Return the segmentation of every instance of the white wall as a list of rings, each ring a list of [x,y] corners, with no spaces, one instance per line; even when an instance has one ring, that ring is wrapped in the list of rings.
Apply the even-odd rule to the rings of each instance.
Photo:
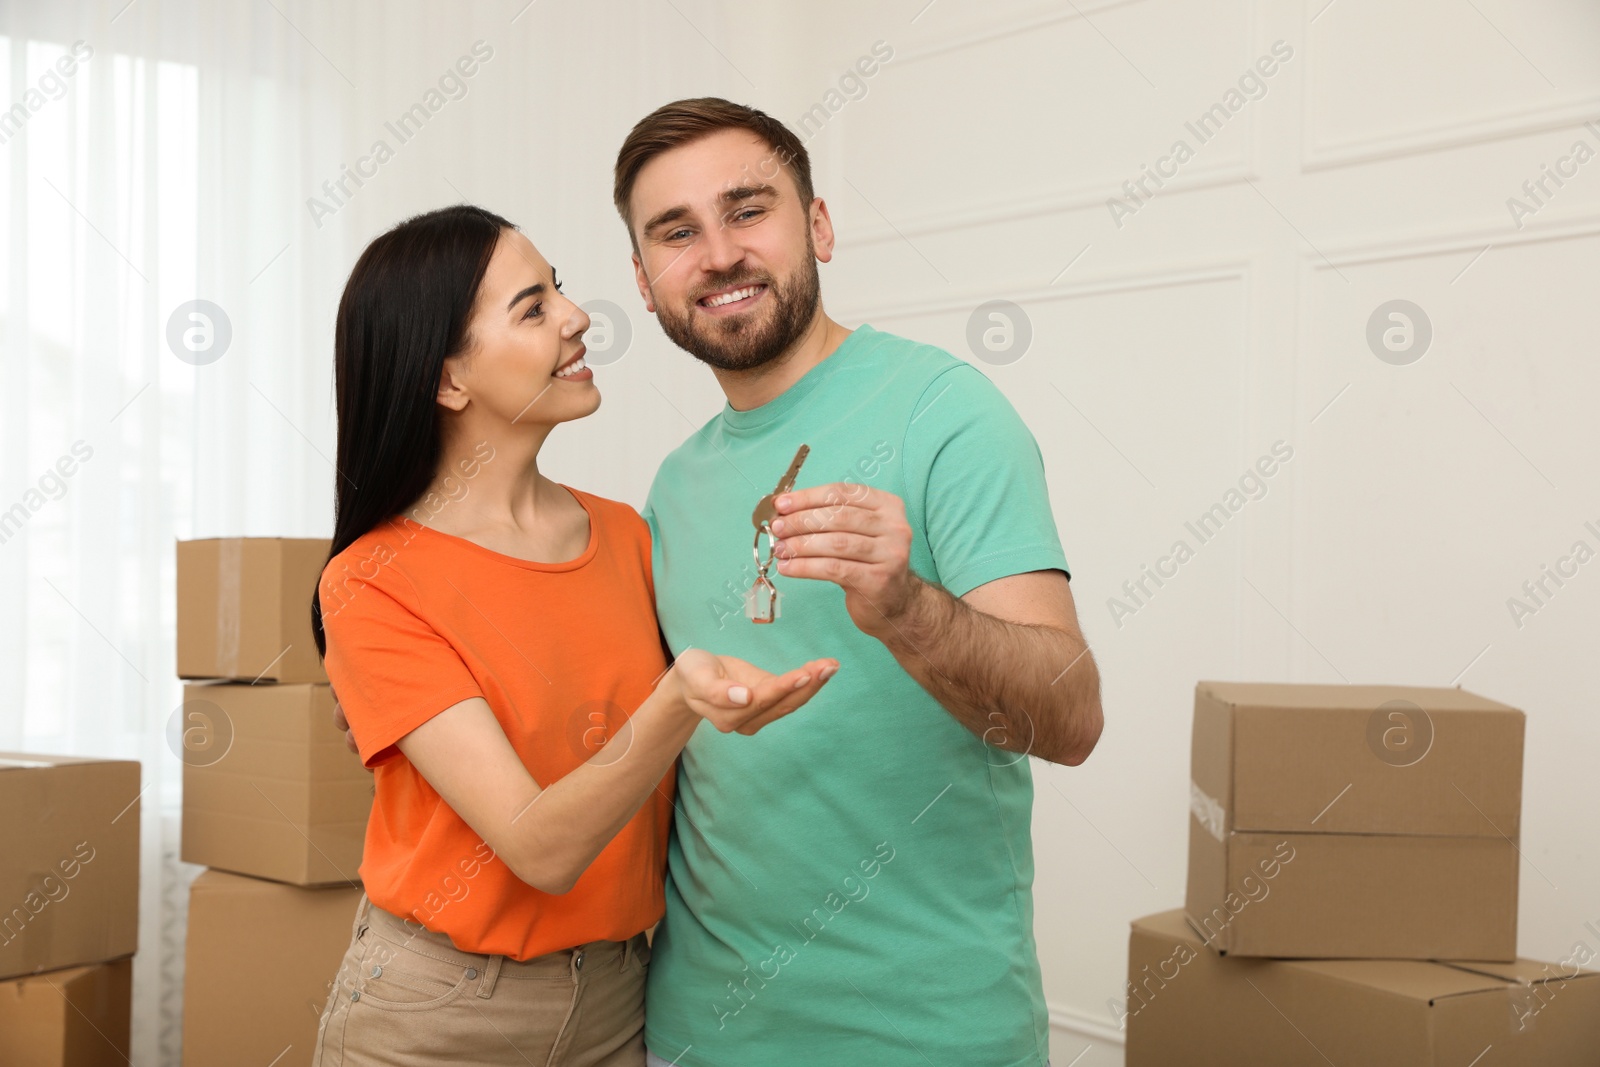
[[[1600,12],[1584,4],[1246,0],[1197,6],[1136,1],[1044,5],[1001,1],[980,7],[936,4],[910,25],[917,5],[832,5],[833,56],[852,55],[881,37],[897,56],[825,130],[819,184],[845,237],[825,290],[835,315],[941,343],[962,355],[971,310],[996,297],[1020,304],[1033,329],[1031,348],[1013,363],[974,361],[1005,389],[1041,440],[1082,617],[1105,676],[1107,728],[1099,750],[1081,769],[1036,766],[1037,930],[1053,1017],[1055,1062],[1121,1063],[1107,1002],[1122,989],[1128,919],[1183,902],[1188,730],[1197,678],[1458,684],[1528,711],[1520,922],[1523,954],[1560,960],[1600,914],[1600,859],[1594,852],[1600,731],[1593,713],[1600,563],[1584,566],[1534,614],[1514,621],[1506,600],[1581,539],[1600,551],[1600,478],[1595,469],[1596,280],[1600,278],[1600,161],[1587,163],[1539,207],[1520,188],[1583,142],[1599,151],[1600,67]],[[1295,452],[1255,499],[1131,616],[1107,605],[1178,537],[1279,439]],[[1419,304],[1432,324],[1431,347],[1407,366],[1380,361],[1365,341],[1369,315],[1396,297]],[[1207,143],[1186,128],[1280,39],[1294,52]],[[1181,138],[1196,150],[1168,184],[1130,214],[1106,205]],[[1514,220],[1506,200],[1516,195],[1538,211]]]
[[[833,316],[940,343],[989,372],[1022,412],[1043,446],[1081,614],[1105,675],[1107,731],[1083,768],[1036,767],[1037,914],[1058,1067],[1121,1062],[1107,1001],[1121,991],[1128,919],[1181,903],[1185,863],[1187,750],[1192,685],[1199,677],[1458,684],[1528,710],[1521,914],[1523,954],[1560,959],[1600,914],[1595,647],[1600,563],[1588,565],[1518,627],[1506,602],[1580,538],[1600,550],[1600,477],[1594,472],[1600,161],[1588,163],[1518,228],[1506,202],[1581,139],[1600,151],[1600,45],[1600,10],[1579,0],[1520,6],[1510,0],[1223,0],[1203,5],[1134,0],[737,4],[718,2],[245,5],[225,17],[172,0],[50,14],[34,37],[198,66],[196,287],[234,313],[234,354],[209,369],[179,366],[150,341],[161,393],[117,423],[127,435],[188,430],[189,449],[168,449],[158,475],[184,490],[170,505],[134,505],[122,548],[97,549],[89,532],[121,489],[86,484],[60,504],[61,544],[6,545],[5,572],[64,582],[114,565],[141,568],[139,608],[93,617],[151,676],[137,688],[101,642],[39,585],[33,600],[65,637],[43,640],[34,612],[6,614],[18,670],[79,676],[70,707],[32,707],[4,729],[8,742],[161,753],[159,743],[117,742],[118,729],[156,736],[173,706],[164,554],[172,536],[325,533],[332,480],[331,325],[338,284],[366,240],[406,214],[468,198],[519,221],[581,299],[606,298],[628,309],[635,338],[624,359],[602,370],[602,413],[553,437],[547,467],[559,479],[640,504],[656,461],[721,404],[713,380],[641,314],[609,192],[614,151],[631,124],[661,101],[706,93],[748,101],[794,124],[879,40],[895,53],[811,138],[817,181],[842,237],[823,279]],[[305,203],[481,39],[496,50],[469,87],[320,227]],[[1106,604],[1280,438],[1295,455],[1228,527],[1120,626]],[[1409,366],[1380,362],[1364,337],[1374,308],[1397,297],[1417,303],[1432,323],[1432,347]],[[994,298],[1022,307],[1033,341],[1014,363],[985,362],[965,340],[973,309]],[[1281,39],[1294,53],[1205,145],[1185,128]],[[1106,203],[1182,137],[1197,149],[1175,178],[1118,225]],[[145,932],[148,949],[181,953],[181,902],[170,878]],[[57,207],[82,262],[140,292],[95,236]],[[80,389],[79,413],[111,411],[147,377],[135,372]],[[171,865],[169,800],[146,813],[147,868]],[[171,1013],[144,1028],[137,1063],[172,1047]],[[172,958],[140,956],[143,988],[176,989]],[[10,147],[11,188],[51,202]],[[23,435],[41,456],[54,444],[43,429]],[[46,358],[14,348],[11,371]],[[168,292],[145,309],[164,322]]]

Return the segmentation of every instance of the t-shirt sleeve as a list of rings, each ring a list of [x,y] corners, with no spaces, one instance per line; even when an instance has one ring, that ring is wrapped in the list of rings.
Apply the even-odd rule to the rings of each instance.
[[[916,534],[925,535],[941,585],[958,597],[989,581],[1031,571],[1058,569],[1070,575],[1050,505],[1041,450],[1030,431],[1005,396],[982,372],[964,363],[937,374],[914,406],[903,449],[908,490],[907,511]]]
[[[423,619],[384,589],[370,583],[355,585],[331,613],[325,605],[323,621],[327,642],[325,669],[354,734],[365,766],[372,767],[397,755],[396,742],[434,716],[461,701],[484,694],[455,649]]]
[[[652,596],[654,595],[653,584],[653,555],[656,538],[656,531],[654,514],[651,501],[648,497],[640,514],[645,526],[645,556],[646,572],[652,583]]]
[[[644,576],[653,609],[655,604],[653,553],[654,534],[653,517],[647,502],[644,513],[636,512],[629,506],[623,505],[629,521],[629,528],[635,533],[635,543],[640,556]]]
[[[640,514],[645,527],[644,559],[647,579],[650,585],[651,603],[659,618],[659,606],[654,583],[654,554],[657,537],[656,524],[651,499],[654,493],[654,484]],[[674,654],[666,638],[664,630],[658,625],[658,632],[664,656],[669,664],[674,660]]]

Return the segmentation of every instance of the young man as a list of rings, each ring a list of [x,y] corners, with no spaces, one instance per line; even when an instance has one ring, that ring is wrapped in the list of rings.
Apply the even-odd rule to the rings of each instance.
[[[631,234],[639,293],[671,340],[711,367],[729,402],[664,461],[648,497],[658,615],[672,652],[709,645],[759,664],[834,655],[841,670],[808,710],[746,738],[698,730],[682,754],[667,896],[649,977],[646,1041],[654,1063],[696,1067],[813,1067],[817,1064],[1038,1066],[1047,1062],[1048,1026],[1032,929],[1031,775],[1027,755],[1074,766],[1088,757],[1102,729],[1098,674],[1079,627],[1036,443],[1009,403],[981,372],[943,351],[864,326],[849,331],[824,313],[816,264],[833,258],[834,233],[826,204],[813,194],[806,150],[789,130],[762,113],[718,98],[676,101],[645,117],[627,137],[615,166],[615,203]],[[761,625],[746,617],[746,593],[757,580],[752,510],[775,489],[802,444],[810,447],[793,490],[779,493],[772,511],[779,618]]]

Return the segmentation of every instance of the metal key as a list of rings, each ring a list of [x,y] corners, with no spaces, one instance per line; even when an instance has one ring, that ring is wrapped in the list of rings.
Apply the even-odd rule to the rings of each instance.
[[[752,520],[756,531],[752,549],[757,568],[756,581],[745,596],[745,614],[753,623],[768,624],[776,621],[780,613],[780,598],[778,590],[767,574],[773,561],[771,522],[776,518],[775,499],[793,489],[801,467],[809,452],[809,445],[802,444],[774,492],[763,497],[752,512]],[[760,554],[760,542],[763,535],[769,538],[769,549],[765,561]]]
[[[809,446],[803,443],[797,451],[791,464],[780,480],[774,492],[763,497],[757,504],[752,514],[752,521],[757,530],[764,530],[771,521],[777,517],[775,506],[776,497],[792,491],[802,465],[809,453]]]

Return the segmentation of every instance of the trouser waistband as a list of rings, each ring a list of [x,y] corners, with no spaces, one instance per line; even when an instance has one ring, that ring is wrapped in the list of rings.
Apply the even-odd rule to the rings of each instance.
[[[364,926],[377,932],[384,939],[414,952],[476,972],[479,982],[478,997],[490,997],[499,978],[568,977],[576,980],[583,970],[604,966],[625,968],[646,940],[642,932],[625,941],[597,940],[520,961],[502,955],[465,952],[457,948],[446,934],[430,930],[413,921],[409,921],[374,905],[363,895],[356,921],[358,929]]]

